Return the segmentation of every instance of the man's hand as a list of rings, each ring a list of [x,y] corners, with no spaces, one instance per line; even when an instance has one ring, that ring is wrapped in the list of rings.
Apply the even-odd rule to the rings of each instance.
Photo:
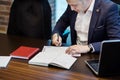
[[[70,46],[66,51],[67,54],[72,54],[70,55],[77,54],[86,53],[90,51],[90,47],[89,49],[88,45],[72,45],[74,46]]]
[[[55,33],[52,37],[52,45],[59,46],[61,46],[62,42],[62,38],[58,35],[60,34]]]

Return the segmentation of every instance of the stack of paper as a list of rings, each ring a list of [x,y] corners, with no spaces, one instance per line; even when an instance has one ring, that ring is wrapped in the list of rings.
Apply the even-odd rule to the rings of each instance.
[[[0,68],[6,68],[11,58],[10,56],[0,56]]]

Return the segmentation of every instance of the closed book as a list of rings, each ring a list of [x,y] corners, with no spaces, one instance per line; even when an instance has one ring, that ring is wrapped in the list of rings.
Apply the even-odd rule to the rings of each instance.
[[[9,55],[14,58],[28,59],[29,59],[39,51],[41,49],[38,48],[25,46],[21,46],[18,48]]]

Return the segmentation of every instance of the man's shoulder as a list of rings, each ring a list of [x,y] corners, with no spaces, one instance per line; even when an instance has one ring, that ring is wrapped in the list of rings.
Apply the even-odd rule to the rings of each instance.
[[[107,6],[110,5],[115,5],[117,3],[112,2],[114,1],[108,0],[99,0],[102,2],[100,3]]]
[[[105,10],[110,8],[114,6],[118,7],[117,6],[117,4],[110,0],[95,0],[99,2],[98,3],[97,5],[101,4],[100,5],[100,7],[104,9]]]

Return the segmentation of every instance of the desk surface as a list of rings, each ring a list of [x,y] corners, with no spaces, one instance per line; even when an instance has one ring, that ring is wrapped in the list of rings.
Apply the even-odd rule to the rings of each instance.
[[[27,60],[17,59],[12,59],[9,64],[7,68],[5,69],[0,69],[0,80],[114,80],[120,80],[120,77],[107,77],[101,78],[94,75],[89,68],[85,65],[84,60],[90,59],[94,59],[98,57],[98,55],[90,54],[85,54],[87,55],[82,55],[82,57],[78,58],[78,59],[75,63],[71,68],[70,70],[67,70],[59,68],[52,66],[46,67],[30,65],[26,62],[28,62]],[[43,46],[45,45],[47,41],[36,39],[27,38],[21,37],[13,36],[2,34],[0,34],[0,56],[3,55],[8,55],[17,48],[22,45],[34,47],[39,47],[42,51]]]

